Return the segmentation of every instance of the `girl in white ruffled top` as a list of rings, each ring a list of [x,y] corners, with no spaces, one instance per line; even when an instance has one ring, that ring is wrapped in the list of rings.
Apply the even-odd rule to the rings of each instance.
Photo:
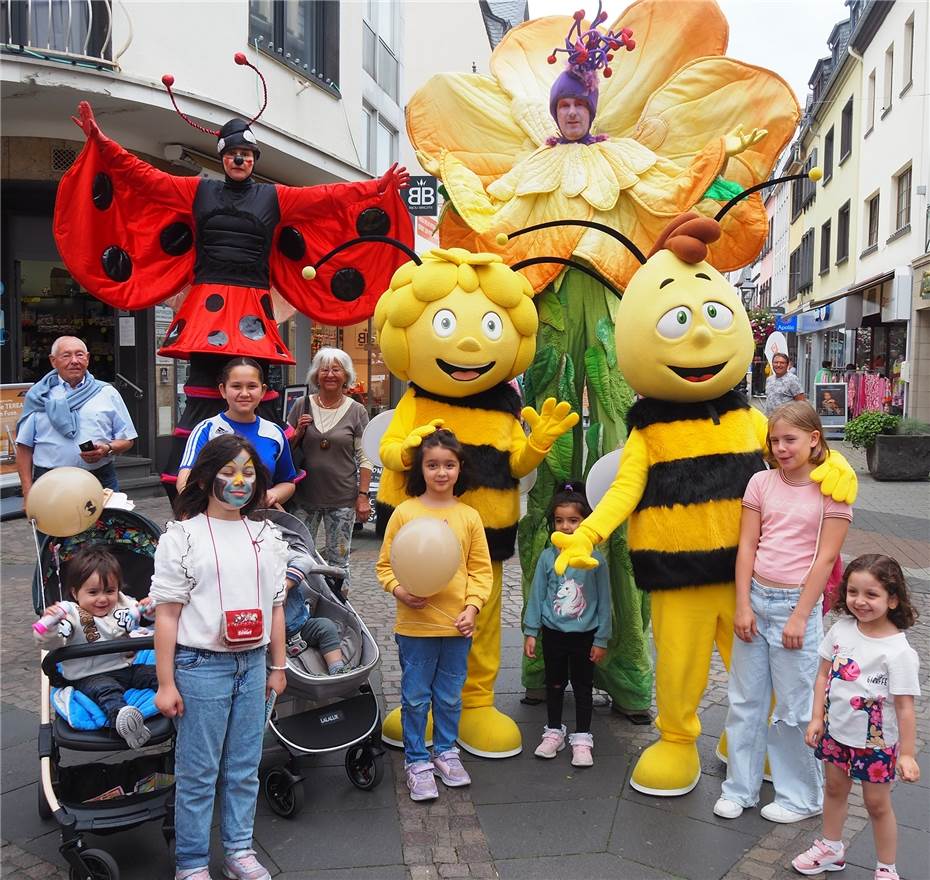
[[[158,690],[155,703],[163,714],[176,720],[176,880],[208,880],[210,832],[217,782],[221,783],[221,836],[225,853],[223,876],[261,880],[270,876],[255,858],[252,841],[266,703],[272,691],[280,695],[285,687],[285,632],[284,611],[287,546],[274,526],[247,517],[264,499],[269,477],[252,446],[240,436],[230,434],[214,438],[203,447],[174,506],[176,518],[158,544],[150,596],[157,602],[155,637]]]

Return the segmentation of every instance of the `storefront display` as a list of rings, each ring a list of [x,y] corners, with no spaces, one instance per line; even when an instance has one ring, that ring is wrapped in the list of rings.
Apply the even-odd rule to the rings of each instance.
[[[334,347],[344,350],[352,360],[356,374],[356,383],[347,391],[351,397],[365,406],[371,416],[391,406],[390,395],[390,376],[384,364],[380,348],[374,340],[370,320],[344,327],[336,327],[314,324],[311,333],[311,358],[323,347]]]

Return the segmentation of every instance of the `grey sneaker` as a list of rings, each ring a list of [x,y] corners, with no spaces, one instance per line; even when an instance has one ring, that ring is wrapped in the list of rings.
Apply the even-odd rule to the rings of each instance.
[[[255,851],[250,849],[227,854],[224,858],[223,875],[231,880],[270,880],[270,874],[257,859]]]
[[[564,725],[559,729],[553,729],[545,726],[541,742],[534,752],[535,756],[542,758],[549,759],[556,757],[557,753],[565,747],[566,729]]]
[[[433,764],[428,761],[412,763],[406,766],[406,782],[412,800],[417,801],[431,800],[438,798],[438,791],[433,772]]]
[[[175,873],[175,880],[212,880],[208,866],[185,869],[177,869]]]
[[[433,760],[434,775],[438,776],[447,787],[458,787],[470,785],[472,780],[460,761],[458,749],[454,748],[440,754],[434,755]]]
[[[144,722],[143,716],[137,708],[130,706],[124,706],[119,711],[115,720],[115,728],[117,732],[127,743],[131,749],[139,749],[147,743],[151,736],[151,732]]]

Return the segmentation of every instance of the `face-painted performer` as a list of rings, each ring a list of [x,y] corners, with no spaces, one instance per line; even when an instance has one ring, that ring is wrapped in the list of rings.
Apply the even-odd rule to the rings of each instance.
[[[295,363],[277,332],[275,290],[294,308],[325,324],[347,325],[367,318],[401,259],[393,249],[364,244],[333,258],[312,284],[301,277],[302,266],[349,238],[388,234],[412,244],[409,216],[397,190],[407,184],[407,170],[394,166],[378,180],[300,188],[260,183],[252,176],[261,153],[251,125],[262,111],[250,120],[234,118],[218,130],[206,129],[179,112],[194,128],[217,137],[216,150],[223,162],[225,180],[173,176],[139,160],[101,132],[89,103],[81,101],[75,121],[88,138],[84,151],[60,183],[54,225],[57,247],[75,280],[116,309],[145,309],[187,290],[158,354],[192,361],[185,391],[188,399],[165,478],[172,481],[190,427],[220,411],[224,405],[215,387],[225,361],[236,355],[252,357],[262,363]],[[263,416],[277,421],[276,392],[268,393]],[[243,53],[236,53],[235,63],[252,67]],[[172,97],[173,76],[162,77]]]
[[[213,493],[217,500],[237,509],[242,507],[248,503],[254,492],[256,471],[254,462],[246,451],[242,450],[235,458],[223,466],[214,478]]]
[[[572,535],[554,534],[551,540],[561,550],[555,569],[596,566],[590,551],[628,520],[628,542],[637,585],[650,593],[656,657],[656,722],[661,738],[640,756],[630,782],[639,791],[666,796],[688,793],[699,780],[700,764],[696,741],[701,729],[697,709],[705,688],[714,645],[729,667],[735,600],[734,577],[742,497],[751,475],[762,468],[767,419],[733,389],[744,374],[755,348],[747,315],[733,286],[707,261],[708,247],[721,235],[718,221],[690,212],[671,222],[625,291],[616,314],[618,367],[641,399],[628,411],[629,432],[616,478],[606,495]],[[856,476],[840,454],[835,453],[810,476],[838,501],[853,502],[856,492]]]
[[[557,439],[579,421],[567,404],[548,399],[539,413],[528,407],[521,414],[531,430],[527,437],[519,421],[520,399],[507,381],[523,372],[533,358],[538,320],[529,282],[494,255],[437,249],[423,256],[422,265],[411,262],[398,269],[376,309],[374,319],[385,363],[393,375],[410,383],[380,444],[380,455],[385,466],[378,495],[379,522],[386,522],[390,511],[406,498],[405,473],[422,438],[442,426],[454,432],[465,448],[471,470],[472,485],[460,498],[481,514],[493,563],[494,581],[491,597],[480,613],[468,662],[468,677],[463,689],[459,744],[474,754],[498,758],[517,754],[522,748],[517,724],[494,707],[494,683],[499,669],[502,561],[512,556],[520,507],[518,481],[541,462]],[[399,709],[386,717],[382,735],[391,744],[402,743]]]

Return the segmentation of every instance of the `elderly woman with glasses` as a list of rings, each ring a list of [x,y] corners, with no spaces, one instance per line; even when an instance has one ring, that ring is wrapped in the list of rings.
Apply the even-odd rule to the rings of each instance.
[[[364,406],[347,396],[347,389],[355,384],[356,376],[352,361],[344,351],[334,348],[321,348],[314,357],[306,378],[308,394],[295,403],[286,420],[295,430],[290,440],[293,452],[302,452],[307,478],[299,483],[289,509],[305,522],[314,540],[322,520],[326,542],[320,551],[328,564],[343,568],[348,578],[348,560],[354,523],[367,521],[371,512],[368,490],[373,466],[362,450],[362,435],[369,420]]]

